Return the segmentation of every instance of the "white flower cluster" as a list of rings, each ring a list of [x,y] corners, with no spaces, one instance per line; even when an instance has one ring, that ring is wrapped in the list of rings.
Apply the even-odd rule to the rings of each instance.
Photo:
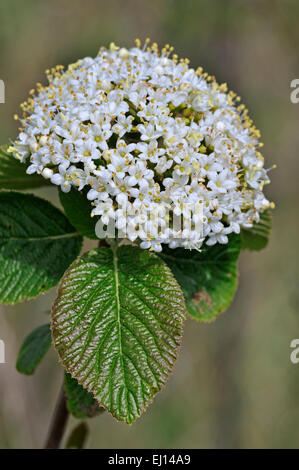
[[[259,221],[259,214],[271,205],[263,194],[263,185],[269,182],[267,172],[263,167],[263,158],[259,150],[259,131],[253,126],[244,105],[238,105],[239,97],[227,91],[226,84],[218,85],[213,77],[189,67],[187,59],[179,61],[176,55],[170,56],[172,49],[167,46],[159,52],[156,44],[141,48],[138,40],[137,46],[129,50],[111,45],[109,50],[102,48],[96,58],[85,58],[72,65],[64,73],[62,65],[47,71],[49,85],[44,87],[39,83],[27,102],[23,104],[22,128],[17,140],[11,148],[12,154],[23,162],[31,161],[26,173],[39,173],[67,193],[73,187],[84,193],[91,202],[93,215],[98,215],[104,224],[118,219],[121,203],[130,202],[136,210],[136,215],[130,215],[128,237],[132,241],[138,241],[141,247],[160,251],[163,243],[172,247],[199,248],[203,241],[209,245],[228,242],[228,234],[240,231],[240,227],[251,227],[254,221]],[[176,215],[182,214],[184,204],[195,204],[199,202],[203,205],[203,232],[201,239],[192,224],[180,239],[172,228],[171,220],[162,212],[159,219],[161,229],[155,237],[140,228],[139,211],[141,207],[149,207],[154,203],[172,207]]]

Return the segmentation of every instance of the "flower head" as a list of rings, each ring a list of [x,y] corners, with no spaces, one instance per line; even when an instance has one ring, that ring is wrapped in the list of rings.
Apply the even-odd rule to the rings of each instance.
[[[39,84],[29,100],[23,104],[22,130],[13,146],[13,155],[21,161],[28,164],[27,173],[39,173],[66,192],[73,188],[84,191],[91,204],[91,213],[100,217],[105,226],[111,221],[117,225],[117,215],[124,212],[118,208],[120,201],[133,203],[135,209],[159,203],[174,209],[174,214],[188,217],[183,204],[202,204],[202,234],[197,232],[194,216],[189,215],[189,228],[181,231],[181,239],[170,215],[165,211],[159,217],[159,230],[149,233],[138,210],[129,216],[127,237],[133,241],[138,241],[141,247],[160,251],[163,243],[172,247],[199,248],[203,241],[208,244],[227,243],[230,232],[239,232],[241,226],[250,227],[270,204],[263,194],[263,186],[269,182],[260,151],[259,132],[253,124],[244,105],[238,105],[239,99],[233,92],[227,92],[226,84],[218,85],[212,76],[189,67],[187,59],[179,61],[176,55],[170,56],[172,49],[167,46],[159,52],[156,45],[142,48],[120,49],[113,44],[109,50],[102,48],[96,58],[85,58],[69,66],[65,72],[61,65],[47,72],[49,85],[45,87]]]

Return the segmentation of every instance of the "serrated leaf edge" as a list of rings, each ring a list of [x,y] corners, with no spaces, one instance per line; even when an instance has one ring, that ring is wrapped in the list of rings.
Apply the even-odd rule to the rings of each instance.
[[[180,286],[173,274],[171,270],[163,260],[159,258],[166,266],[169,271],[169,275],[176,283],[181,294],[181,298],[184,308],[182,313],[184,313],[183,322],[180,334],[178,335],[176,355],[173,362],[170,366],[168,373],[164,380],[160,383],[159,388],[155,391],[154,395],[149,398],[144,406],[140,408],[139,414],[135,418],[135,419],[129,422],[122,418],[118,418],[109,408],[99,401],[91,387],[84,384],[69,370],[68,371],[63,359],[60,355],[56,348],[55,338],[52,320],[50,324],[52,336],[52,342],[58,355],[58,361],[71,376],[76,379],[81,386],[89,392],[92,393],[99,406],[104,409],[115,419],[119,422],[123,422],[129,425],[132,425],[143,414],[153,401],[157,394],[161,392],[164,389],[173,373],[174,368],[179,356],[182,345],[183,331],[183,327],[188,313],[185,300]],[[58,286],[58,294],[56,299],[52,306],[51,313],[51,320],[52,318],[53,312],[58,302],[60,291],[63,280],[83,256],[97,250],[92,250],[86,252],[79,256],[77,258],[69,267],[66,271]],[[101,247],[101,249],[112,249],[109,247]]]

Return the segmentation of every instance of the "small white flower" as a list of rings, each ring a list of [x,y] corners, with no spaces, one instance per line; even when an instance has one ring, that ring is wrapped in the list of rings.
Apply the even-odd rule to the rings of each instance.
[[[156,130],[156,126],[152,124],[143,125],[139,124],[141,125],[138,125],[138,131],[140,132],[140,136],[141,140],[147,141],[148,140],[155,139],[161,136],[162,134],[162,132]]]
[[[207,185],[208,188],[210,188],[216,192],[222,193],[226,193],[227,191],[228,190],[236,188],[237,184],[237,180],[229,177],[230,176],[229,171],[228,169],[224,169],[224,170],[216,174],[214,178],[210,180],[208,184]]]
[[[159,159],[160,156],[165,154],[165,150],[164,148],[160,148],[159,149],[157,140],[151,140],[149,144],[144,142],[140,143],[137,144],[136,148],[140,153],[138,157],[143,160],[148,160],[153,163],[158,163]]]
[[[124,136],[126,133],[130,133],[132,128],[132,123],[134,119],[130,114],[127,118],[125,115],[119,115],[116,123],[112,128],[112,129],[120,138]]]
[[[48,168],[44,168],[42,172],[42,176],[46,179],[51,179],[53,175],[53,170],[52,170]]]

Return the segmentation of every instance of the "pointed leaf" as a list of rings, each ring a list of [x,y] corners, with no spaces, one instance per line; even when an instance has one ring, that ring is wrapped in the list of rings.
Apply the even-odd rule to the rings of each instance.
[[[218,244],[211,246],[204,245],[200,252],[194,250],[178,249],[163,249],[161,256],[169,266],[180,285],[183,291],[186,301],[187,310],[191,317],[204,322],[212,321],[215,318],[228,307],[234,296],[237,286],[237,262],[240,251],[240,236],[234,235],[230,237],[229,243],[224,245]]]
[[[160,391],[172,369],[177,356],[181,339],[185,310],[183,295],[171,272],[164,262],[154,254],[131,246],[124,246],[119,248],[101,248],[87,253],[75,261],[66,273],[60,285],[57,299],[52,309],[52,329],[55,346],[66,369],[86,388],[93,393],[99,403],[111,412],[118,419],[131,424],[143,411],[156,393]]]
[[[0,303],[13,303],[34,297],[41,293],[46,291],[57,284],[68,267],[78,254],[82,243],[82,238],[62,213],[48,202],[32,195],[15,192],[0,192]]]
[[[77,380],[73,378],[69,373],[65,373],[65,392],[67,400],[67,407],[70,412],[78,419],[82,419],[95,416],[100,410],[99,406],[92,393],[89,392],[79,384]]]
[[[18,190],[31,189],[46,186],[50,184],[48,180],[39,175],[35,174],[30,175],[26,174],[26,165],[13,157],[13,156],[7,153],[7,146],[0,146],[0,190],[7,189],[14,189]]]
[[[59,190],[60,201],[69,220],[72,224],[82,235],[91,239],[98,239],[95,233],[96,217],[91,217],[91,212],[92,208],[91,203],[86,197],[83,193],[73,188],[69,193],[65,193]]]
[[[50,324],[46,324],[40,326],[31,332],[25,339],[20,349],[16,364],[16,369],[21,373],[26,375],[30,375],[34,373],[37,367],[43,358],[50,347],[52,342]]]
[[[261,250],[266,247],[270,235],[272,223],[272,214],[269,209],[267,210],[260,215],[260,220],[258,223],[254,223],[252,229],[241,229],[241,239],[242,249],[257,250]]]

